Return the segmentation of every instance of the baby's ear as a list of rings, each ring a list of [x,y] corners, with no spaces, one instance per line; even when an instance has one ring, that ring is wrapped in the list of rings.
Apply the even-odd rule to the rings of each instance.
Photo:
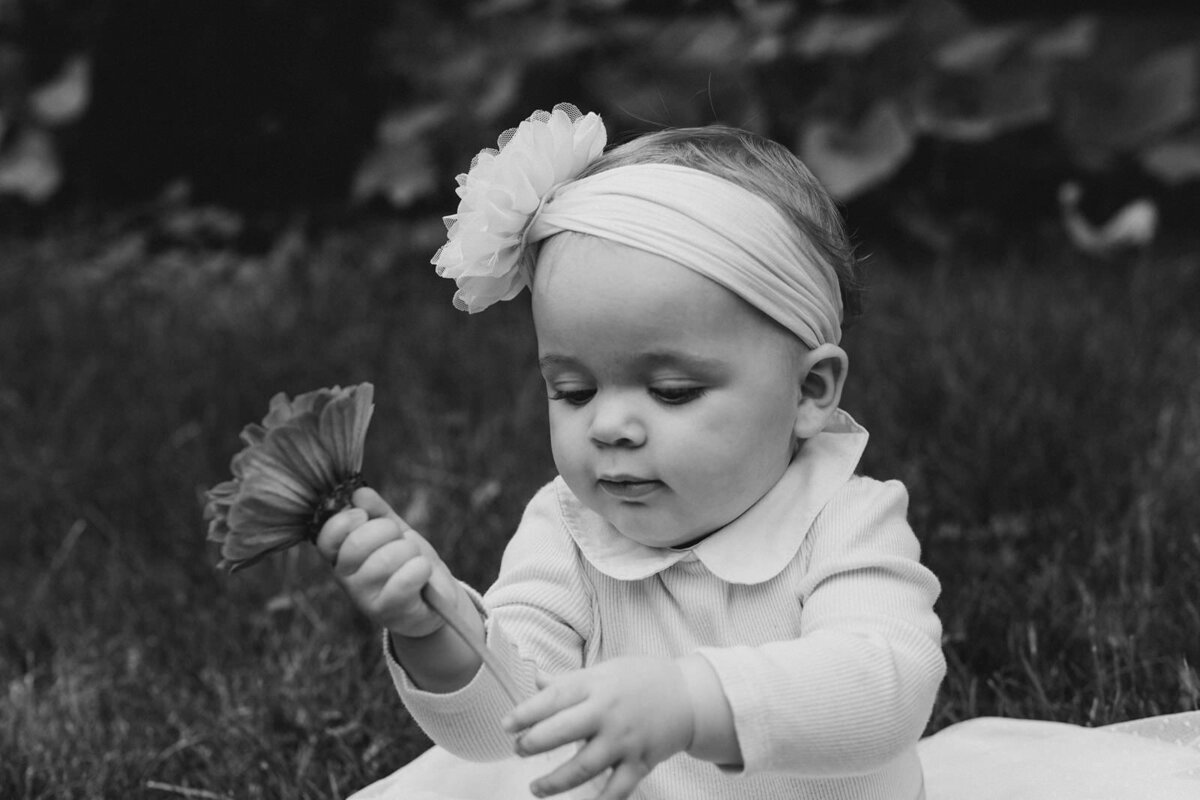
[[[801,440],[814,437],[824,429],[829,419],[838,408],[848,369],[848,356],[841,347],[831,344],[823,344],[803,354],[800,375],[800,396],[794,429],[795,436]]]

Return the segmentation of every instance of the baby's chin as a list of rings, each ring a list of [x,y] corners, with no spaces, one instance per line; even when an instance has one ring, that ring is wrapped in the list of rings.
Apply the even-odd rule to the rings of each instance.
[[[626,507],[588,485],[576,489],[568,479],[568,485],[583,505],[601,517],[623,537],[648,547],[667,549],[692,547],[719,531],[743,513],[745,509],[736,510],[732,513],[725,509],[728,517],[708,520],[689,519],[685,520],[671,514],[662,506],[654,507],[654,501],[639,509],[635,506]]]
[[[613,520],[602,512],[598,511],[621,535],[647,547],[666,549],[686,549],[698,544],[725,526],[723,525],[696,530],[692,529],[682,529],[671,531],[664,531],[664,526],[630,524],[624,520]]]

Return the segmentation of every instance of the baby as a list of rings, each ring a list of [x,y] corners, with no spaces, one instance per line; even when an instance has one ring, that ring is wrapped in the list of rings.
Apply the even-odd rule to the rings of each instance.
[[[483,598],[454,578],[432,548],[369,489],[325,525],[317,542],[349,596],[386,634],[389,667],[406,708],[440,747],[361,794],[362,798],[495,798],[513,774],[537,797],[575,790],[602,798],[918,798],[924,794],[916,748],[944,671],[934,576],[919,563],[919,545],[906,521],[905,488],[854,474],[868,435],[839,405],[849,363],[839,340],[844,319],[859,309],[853,261],[835,206],[808,170],[786,148],[743,131],[717,127],[656,132],[602,154],[605,132],[597,116],[561,106],[530,118],[459,178],[461,205],[436,264],[458,283],[457,306],[474,312],[529,287],[557,478],[535,495],[506,550],[497,580]],[[443,597],[467,623],[472,648],[425,602],[423,591]],[[519,688],[516,707],[476,653],[485,646]],[[475,785],[450,779],[461,767]],[[459,759],[497,763],[467,767]],[[431,755],[438,768],[418,766]]]

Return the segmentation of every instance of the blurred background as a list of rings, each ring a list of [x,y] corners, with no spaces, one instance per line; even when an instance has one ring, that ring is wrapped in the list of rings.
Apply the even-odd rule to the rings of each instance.
[[[364,0],[348,7],[325,0],[284,3],[267,0],[4,0],[0,5],[0,187],[7,222],[32,224],[59,210],[108,208],[163,196],[221,205],[240,215],[245,237],[268,216],[315,209],[337,214],[375,206],[395,215],[446,208],[452,176],[470,155],[534,109],[567,100],[603,114],[615,138],[652,128],[722,121],[755,130],[794,147],[842,200],[864,206],[863,224],[892,224],[903,234],[939,247],[948,237],[1009,224],[1024,226],[1056,212],[1058,187],[1066,178],[1086,179],[1097,188],[1083,198],[1089,211],[1102,216],[1138,192],[1149,191],[1190,224],[1179,199],[1195,200],[1200,164],[1196,49],[1200,20],[1189,4],[1149,0],[1133,14],[1119,13],[1125,4],[1068,0],[996,4],[958,0],[759,1],[515,0]]]
[[[455,205],[454,174],[532,111],[566,101],[603,115],[612,143],[661,127],[723,122],[757,131],[792,147],[841,202],[870,283],[866,316],[846,335],[853,368],[844,405],[873,432],[864,472],[905,481],[925,559],[941,577],[949,673],[929,730],[986,713],[1094,724],[1200,707],[1200,60],[1200,12],[1194,2],[911,0],[175,0],[0,0],[0,587],[0,798],[340,797],[396,768],[428,745],[391,693],[375,633],[356,617],[306,547],[232,577],[219,572],[200,517],[204,490],[226,478],[241,426],[264,415],[270,396],[368,380],[377,388],[366,475],[472,585],[486,587],[527,498],[553,474],[525,300],[465,318],[429,265]]]

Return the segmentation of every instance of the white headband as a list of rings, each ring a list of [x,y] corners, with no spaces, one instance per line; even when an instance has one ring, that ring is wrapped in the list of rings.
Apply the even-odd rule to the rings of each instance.
[[[711,279],[771,317],[811,347],[839,341],[843,305],[835,269],[773,204],[723,178],[689,167],[660,164],[639,164],[613,168],[579,180],[577,176],[603,152],[607,132],[598,116],[561,103],[550,112],[539,111],[500,137],[498,149],[485,149],[475,157],[468,172],[457,176],[460,202],[456,214],[446,217],[449,238],[432,259],[439,275],[456,280],[455,306],[473,313],[516,296],[529,282],[536,250],[528,246],[564,230],[589,234],[666,257]]]
[[[842,301],[837,277],[831,265],[806,241],[770,202],[727,180],[700,170],[676,165],[649,163],[618,167],[566,183],[548,196],[527,230],[525,244],[532,244],[565,230],[590,235],[666,257],[709,278],[740,297],[795,334],[809,347],[841,340]]]

